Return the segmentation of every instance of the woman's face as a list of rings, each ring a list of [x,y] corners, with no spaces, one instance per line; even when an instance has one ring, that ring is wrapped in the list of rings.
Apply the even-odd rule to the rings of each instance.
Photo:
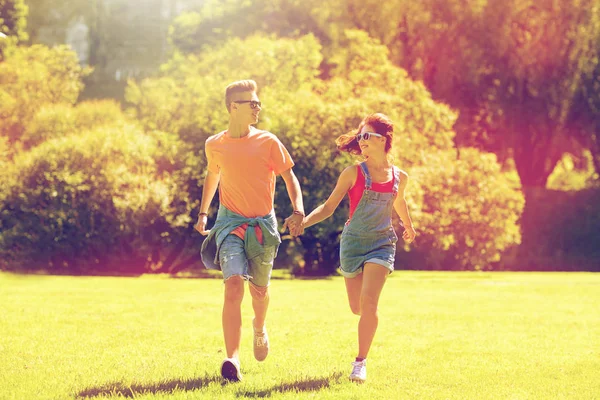
[[[381,135],[377,134],[373,128],[367,124],[362,127],[362,128],[357,135],[357,139],[362,155],[366,156],[378,154],[385,153],[386,136]]]

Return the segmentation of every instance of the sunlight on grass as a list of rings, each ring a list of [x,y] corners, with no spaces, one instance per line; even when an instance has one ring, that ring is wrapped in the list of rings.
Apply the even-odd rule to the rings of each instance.
[[[301,281],[297,280],[274,280],[268,324],[272,350],[267,360],[261,364],[252,358],[250,323],[253,315],[248,295],[243,304],[244,333],[241,357],[244,382],[224,385],[218,374],[224,354],[220,322],[223,283],[218,279],[170,279],[148,276],[140,278],[23,276],[0,274],[0,296],[3,312],[0,316],[0,399],[51,399],[134,398],[139,399],[244,398],[395,399],[402,398],[453,399],[530,399],[546,398],[592,399],[600,393],[600,355],[597,341],[600,336],[600,275],[581,273],[502,273],[396,272],[389,280],[381,299],[379,329],[369,359],[367,384],[358,386],[346,381],[356,349],[356,318],[347,307],[343,279]]]

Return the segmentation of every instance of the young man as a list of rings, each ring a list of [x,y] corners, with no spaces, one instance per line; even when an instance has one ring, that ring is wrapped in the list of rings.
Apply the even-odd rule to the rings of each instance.
[[[273,208],[276,175],[282,175],[294,212],[288,218],[294,227],[289,232],[293,235],[300,233],[304,214],[303,203],[300,185],[292,170],[294,164],[287,150],[274,134],[254,128],[252,125],[257,123],[261,105],[257,95],[257,85],[252,79],[232,83],[226,87],[225,102],[230,116],[228,129],[207,139],[205,149],[208,164],[196,230],[207,236],[202,245],[202,259],[208,269],[222,269],[225,289],[222,322],[227,356],[221,367],[221,374],[227,381],[241,381],[239,354],[241,338],[241,304],[244,294],[244,280],[248,280],[254,314],[254,356],[260,362],[268,356],[269,344],[265,323],[269,299],[268,288],[274,259],[281,241]],[[215,223],[212,229],[206,231],[207,213],[218,186],[220,205]]]

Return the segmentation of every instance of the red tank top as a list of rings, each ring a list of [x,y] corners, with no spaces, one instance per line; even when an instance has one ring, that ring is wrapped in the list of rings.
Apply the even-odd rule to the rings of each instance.
[[[363,192],[365,188],[365,182],[366,180],[361,168],[360,165],[357,165],[357,177],[355,182],[348,192],[349,200],[349,216],[348,221],[351,219],[362,197]],[[382,183],[371,182],[371,190],[378,192],[385,193],[389,193],[393,192],[394,184],[394,175],[390,181]]]

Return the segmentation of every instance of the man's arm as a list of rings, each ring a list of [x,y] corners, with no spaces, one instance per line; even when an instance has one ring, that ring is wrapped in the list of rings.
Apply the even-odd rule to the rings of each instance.
[[[220,174],[208,171],[205,178],[202,192],[202,196],[199,215],[198,216],[198,220],[195,226],[196,230],[203,235],[208,235],[209,231],[210,230],[206,230],[206,226],[208,213],[208,210],[216,192],[220,179]]]
[[[294,237],[303,232],[303,221],[305,214],[303,205],[303,201],[301,189],[299,182],[291,167],[289,169],[281,173],[281,175],[285,183],[289,198],[290,198],[294,212],[291,216],[287,218],[284,227],[287,226],[290,228],[290,232]]]

